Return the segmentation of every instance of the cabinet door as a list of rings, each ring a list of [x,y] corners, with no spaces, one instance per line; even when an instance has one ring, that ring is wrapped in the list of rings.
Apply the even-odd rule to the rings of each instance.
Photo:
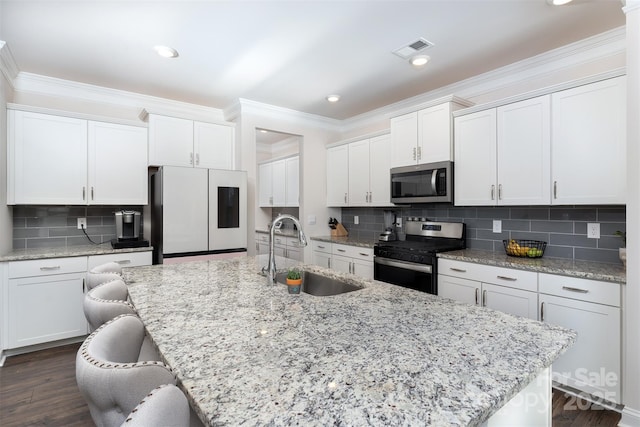
[[[256,242],[256,247],[257,255],[268,254],[269,252],[269,247],[268,243],[258,242]]]
[[[453,160],[452,128],[451,103],[445,103],[418,111],[417,126],[418,124],[418,163],[427,163]]]
[[[414,112],[404,115],[391,118],[390,122],[392,146],[393,150],[391,167],[407,166],[418,163],[417,153],[418,135],[418,113]]]
[[[163,253],[168,254],[204,251],[208,251],[208,170],[204,169],[179,167],[163,167],[163,194],[162,198],[163,206]]]
[[[369,204],[372,206],[390,206],[394,205],[390,201],[390,172],[392,151],[391,146],[391,136],[388,134],[369,139],[369,189],[370,193],[369,198]]]
[[[299,207],[299,182],[300,178],[299,169],[299,155],[291,158],[285,159],[286,169],[286,188],[285,205],[288,207]]]
[[[352,260],[351,258],[337,255],[332,255],[331,268],[334,270],[345,273],[351,273],[351,264]]]
[[[368,205],[369,195],[369,175],[370,171],[369,164],[369,139],[348,144],[348,188],[349,198],[348,202],[350,206],[364,206]]]
[[[439,296],[474,305],[480,304],[479,303],[481,283],[472,280],[464,279],[442,275],[438,275],[438,296]]]
[[[348,148],[347,144],[327,149],[327,163],[326,167],[327,183],[327,206],[348,206],[348,182],[349,176],[348,169],[349,165],[348,156]]]
[[[193,134],[193,121],[184,119],[157,115],[149,115],[149,165],[161,166],[163,165],[192,167],[194,165]]]
[[[498,173],[497,177],[498,189],[497,194],[498,204],[507,205],[549,205],[551,200],[550,193],[550,143],[551,139],[550,126],[550,96],[546,95],[497,108],[497,152],[498,162],[497,169]]]
[[[352,259],[352,273],[360,277],[367,279],[373,280],[374,273],[374,269],[373,262],[362,261],[357,259]]]
[[[285,207],[286,203],[286,165],[285,160],[278,161],[272,162],[272,196],[273,206]]]
[[[83,312],[84,282],[85,273],[55,275],[12,279],[8,280],[8,321],[10,326],[8,336],[8,348],[15,348],[86,335],[87,331],[87,323]]]
[[[101,204],[144,205],[148,204],[147,147],[147,128],[99,122],[88,122],[88,129],[88,198],[89,204]]]
[[[194,163],[195,167],[230,170],[234,170],[234,128],[230,126],[193,121]]]
[[[12,110],[8,110],[9,125],[8,144],[8,204],[18,204],[83,205],[87,203],[87,121],[78,119],[44,114]]]
[[[331,255],[327,253],[318,251],[314,251],[313,254],[313,263],[316,265],[326,268],[331,268]]]
[[[272,191],[273,193],[273,167],[272,163],[266,163],[259,165],[259,207],[271,207],[273,204]]]
[[[481,300],[483,306],[503,312],[535,320],[539,319],[538,318],[537,302],[538,296],[537,292],[524,291],[524,290],[494,285],[492,284],[482,283],[482,291]]]
[[[460,206],[483,205],[496,205],[496,109],[490,109],[455,118],[455,160],[454,167],[455,171],[454,190],[455,204]]]
[[[540,294],[540,300],[541,320],[548,323],[565,327],[576,331],[578,335],[577,342],[553,363],[553,379],[567,385],[617,403],[621,403],[621,360],[621,312],[619,308],[615,307]]]
[[[552,122],[551,167],[553,187],[552,204],[626,204],[626,113],[625,76],[557,92],[552,95]]]

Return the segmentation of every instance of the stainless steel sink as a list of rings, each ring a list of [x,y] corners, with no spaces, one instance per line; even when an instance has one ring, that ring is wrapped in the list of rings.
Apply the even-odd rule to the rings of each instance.
[[[337,279],[307,271],[303,271],[302,291],[315,296],[328,296],[341,294],[362,289],[362,287]],[[276,274],[276,281],[282,284],[286,284],[286,278],[287,272]]]

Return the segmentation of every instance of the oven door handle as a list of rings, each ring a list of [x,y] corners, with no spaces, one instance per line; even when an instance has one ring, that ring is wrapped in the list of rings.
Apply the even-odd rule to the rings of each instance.
[[[400,268],[425,273],[432,273],[432,265],[427,265],[412,263],[402,261],[392,260],[385,258],[375,257],[373,262],[383,265]]]

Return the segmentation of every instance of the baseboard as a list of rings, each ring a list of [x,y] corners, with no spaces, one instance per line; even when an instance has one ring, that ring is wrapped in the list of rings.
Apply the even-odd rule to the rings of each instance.
[[[75,343],[84,341],[87,337],[86,335],[82,336],[71,338],[50,342],[39,344],[13,349],[3,350],[2,354],[2,358],[0,361],[0,367],[4,362],[7,356],[8,357],[28,353],[47,349],[61,346]]]
[[[640,410],[638,410],[625,406],[622,412],[622,417],[618,425],[620,427],[640,427]]]
[[[604,408],[608,410],[617,411],[615,412],[623,413],[624,405],[619,404],[603,399],[567,385],[554,381],[553,380],[552,385],[553,388],[573,396],[575,396],[585,400],[593,404]]]

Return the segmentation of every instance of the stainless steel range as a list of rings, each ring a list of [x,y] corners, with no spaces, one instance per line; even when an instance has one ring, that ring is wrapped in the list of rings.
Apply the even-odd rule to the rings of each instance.
[[[409,288],[437,295],[437,253],[465,248],[465,223],[428,221],[424,218],[409,217],[405,221],[406,240],[396,241],[378,242],[374,247],[374,279]]]

